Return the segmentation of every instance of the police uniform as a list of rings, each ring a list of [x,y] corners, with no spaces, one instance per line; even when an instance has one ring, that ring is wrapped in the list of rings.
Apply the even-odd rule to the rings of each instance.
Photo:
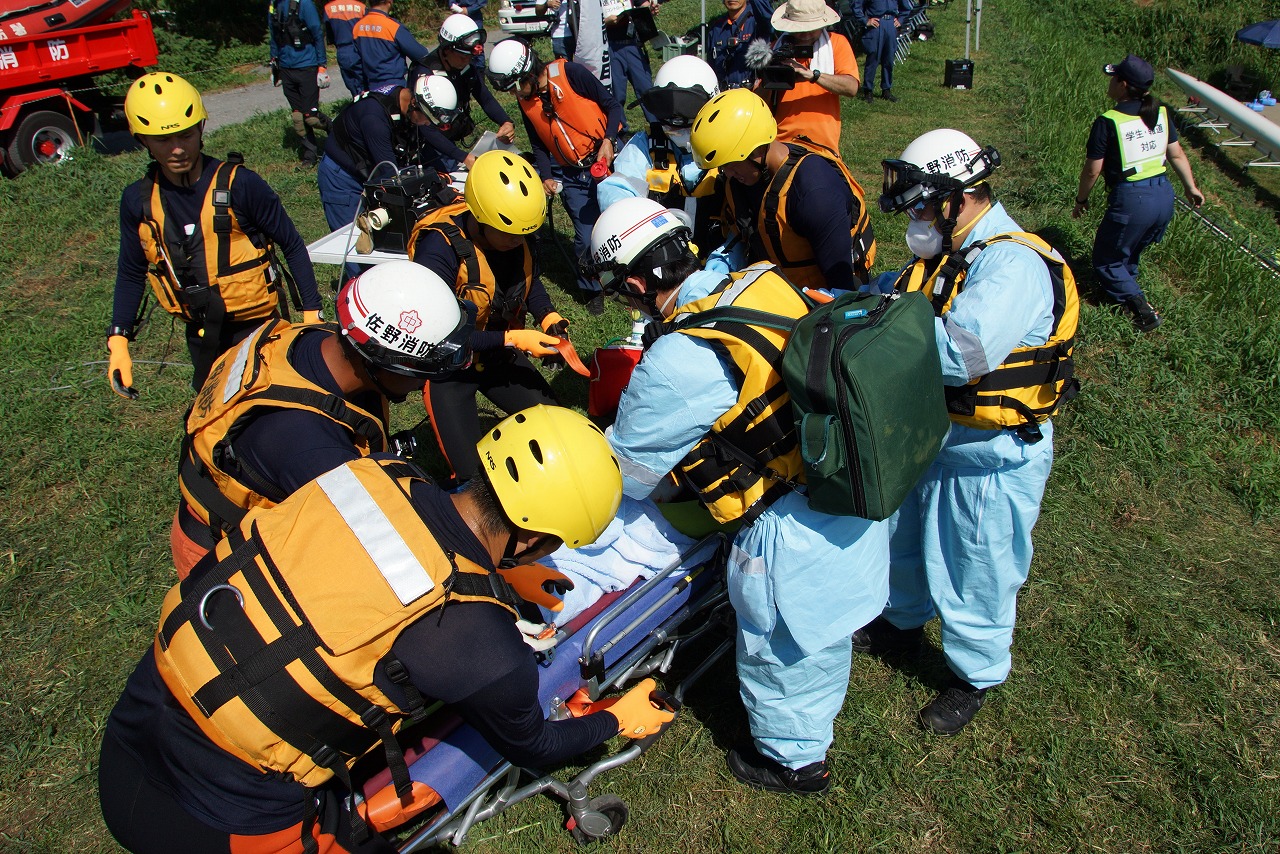
[[[936,307],[935,331],[953,424],[939,456],[891,520],[890,596],[883,616],[899,630],[921,626],[936,614],[940,618],[943,651],[952,673],[979,690],[1004,682],[1010,670],[1017,592],[1026,580],[1032,556],[1031,536],[1053,460],[1052,412],[1070,377],[1070,345],[1079,313],[1074,284],[1054,277],[1039,250],[1018,240],[992,240],[998,236],[1022,231],[997,202],[975,221],[956,253],[962,257],[978,243],[990,243],[974,258],[955,293]],[[1019,352],[1044,353],[1044,367],[1060,364],[1067,377],[1043,394],[1051,402],[1031,425],[1020,412],[996,405],[979,393],[986,376],[1001,373],[1002,364],[1016,360]],[[911,264],[898,278],[898,287],[933,291],[934,281]],[[1034,400],[1035,389],[1008,395]],[[936,271],[946,268],[945,259],[928,265]]]
[[[277,196],[260,176],[243,166],[229,164],[205,155],[199,180],[193,186],[172,185],[153,164],[145,178],[124,188],[120,205],[121,238],[112,316],[112,326],[132,333],[148,282],[163,309],[186,322],[187,341],[194,369],[192,386],[199,391],[215,358],[268,319],[280,315],[284,284],[271,267],[271,247],[279,246],[300,289],[303,311],[320,311],[321,301],[306,246]]]
[[[610,440],[623,468],[625,494],[644,499],[672,472],[697,491],[718,521],[754,519],[737,532],[727,567],[729,595],[737,616],[737,667],[753,740],[760,753],[794,770],[823,760],[833,737],[833,722],[842,705],[848,682],[852,633],[881,609],[887,589],[887,532],[884,524],[851,517],[826,516],[809,509],[805,498],[769,478],[753,477],[745,471],[718,471],[710,433],[719,431],[754,447],[768,444],[769,437],[744,429],[745,398],[765,392],[782,381],[766,354],[746,342],[762,339],[777,348],[781,332],[759,329],[744,338],[729,330],[665,334],[646,351],[621,398]],[[805,310],[791,286],[771,272],[754,267],[731,279],[709,271],[693,274],[680,286],[673,318],[723,302],[797,316]],[[795,477],[799,461],[793,433],[770,452],[770,466],[782,478]],[[789,406],[773,418],[789,419]]]
[[[1168,177],[1166,154],[1168,147],[1179,140],[1177,128],[1169,119],[1166,108],[1160,106],[1156,128],[1151,131],[1138,116],[1141,101],[1123,100],[1094,121],[1086,149],[1086,159],[1103,161],[1103,176],[1109,191],[1108,206],[1097,231],[1092,254],[1092,264],[1103,288],[1112,299],[1123,304],[1144,294],[1136,279],[1141,253],[1150,245],[1161,241],[1174,212],[1175,191]]]
[[[852,16],[864,29],[861,40],[867,58],[862,87],[863,94],[870,95],[873,89],[876,69],[881,68],[881,92],[887,95],[892,87],[892,74],[897,48],[897,21],[912,11],[912,0],[853,0],[851,7]],[[878,27],[869,27],[867,21],[878,20]]]
[[[473,364],[445,380],[430,380],[424,388],[424,403],[440,447],[459,482],[473,478],[481,467],[475,444],[483,434],[475,397],[480,392],[507,415],[540,404],[556,404],[555,394],[525,353],[505,346],[505,331],[524,327],[526,311],[539,323],[555,309],[542,283],[533,249],[527,238],[518,248],[504,252],[483,249],[474,241],[479,226],[462,201],[430,212],[416,223],[409,238],[410,259],[439,275],[444,282],[453,283],[458,296],[477,305],[476,331],[471,336]]]
[[[749,0],[736,17],[732,18],[727,14],[712,19],[707,26],[705,40],[707,61],[715,71],[722,90],[752,86],[756,72],[746,64],[746,50],[751,41],[758,38],[772,41],[771,17],[773,10],[768,0]]]
[[[487,553],[444,491],[416,476],[401,463],[367,458],[329,472],[278,507],[253,512],[241,529],[167,595],[156,643],[139,662],[107,722],[99,771],[99,789],[104,818],[115,839],[135,854],[165,854],[177,849],[302,851],[301,833],[314,825],[324,851],[393,851],[376,836],[362,846],[349,841],[352,818],[342,804],[345,770],[359,754],[383,744],[426,696],[449,704],[504,757],[522,766],[553,765],[603,742],[617,731],[617,719],[604,713],[565,721],[546,721],[538,697],[538,666],[514,624],[510,599]],[[206,651],[197,624],[209,622],[211,636],[246,655],[276,633],[283,608],[296,608],[309,628],[249,703],[235,699],[234,683],[212,678],[232,663]],[[360,542],[400,542],[400,550],[367,552]],[[264,727],[259,715],[282,704],[292,709]],[[300,658],[310,673],[328,673],[322,681],[295,680]],[[241,611],[236,597],[219,584],[230,585],[251,607]],[[438,608],[453,566],[448,607]],[[291,654],[296,667],[281,671]]]

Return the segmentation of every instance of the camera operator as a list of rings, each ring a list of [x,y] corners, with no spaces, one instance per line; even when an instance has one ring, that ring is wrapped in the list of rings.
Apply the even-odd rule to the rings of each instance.
[[[826,30],[841,19],[823,0],[789,0],[774,12],[770,25],[782,36],[773,46],[774,64],[790,68],[794,76],[793,87],[772,89],[758,84],[757,88],[769,104],[778,124],[779,141],[792,140],[802,135],[837,152],[840,148],[840,97],[853,98],[859,93],[858,66],[851,46],[844,36]]]

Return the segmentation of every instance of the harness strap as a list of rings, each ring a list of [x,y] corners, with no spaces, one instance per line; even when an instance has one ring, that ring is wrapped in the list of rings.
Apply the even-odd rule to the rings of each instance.
[[[208,515],[208,526],[215,539],[221,536],[226,530],[239,524],[247,511],[228,499],[218,487],[204,462],[195,454],[191,436],[186,436],[183,441],[180,458],[179,475],[183,484]]]

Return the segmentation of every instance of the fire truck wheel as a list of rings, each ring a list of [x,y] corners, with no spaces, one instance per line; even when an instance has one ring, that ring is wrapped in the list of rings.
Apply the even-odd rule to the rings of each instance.
[[[67,158],[71,149],[77,145],[77,128],[69,116],[51,111],[36,111],[21,119],[11,138],[6,151],[5,165],[11,174],[16,175],[33,165],[57,163]]]

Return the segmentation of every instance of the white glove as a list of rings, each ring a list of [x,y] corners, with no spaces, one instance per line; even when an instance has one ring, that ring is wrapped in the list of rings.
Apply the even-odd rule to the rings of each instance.
[[[516,627],[521,631],[523,641],[535,651],[544,651],[555,646],[558,642],[555,624],[535,623],[521,619],[516,621]]]
[[[330,87],[331,83],[331,78],[325,67],[319,67],[317,74],[317,84],[319,89],[326,89]]]
[[[453,3],[449,5],[452,13],[459,14],[467,14],[465,7],[457,3]]]

